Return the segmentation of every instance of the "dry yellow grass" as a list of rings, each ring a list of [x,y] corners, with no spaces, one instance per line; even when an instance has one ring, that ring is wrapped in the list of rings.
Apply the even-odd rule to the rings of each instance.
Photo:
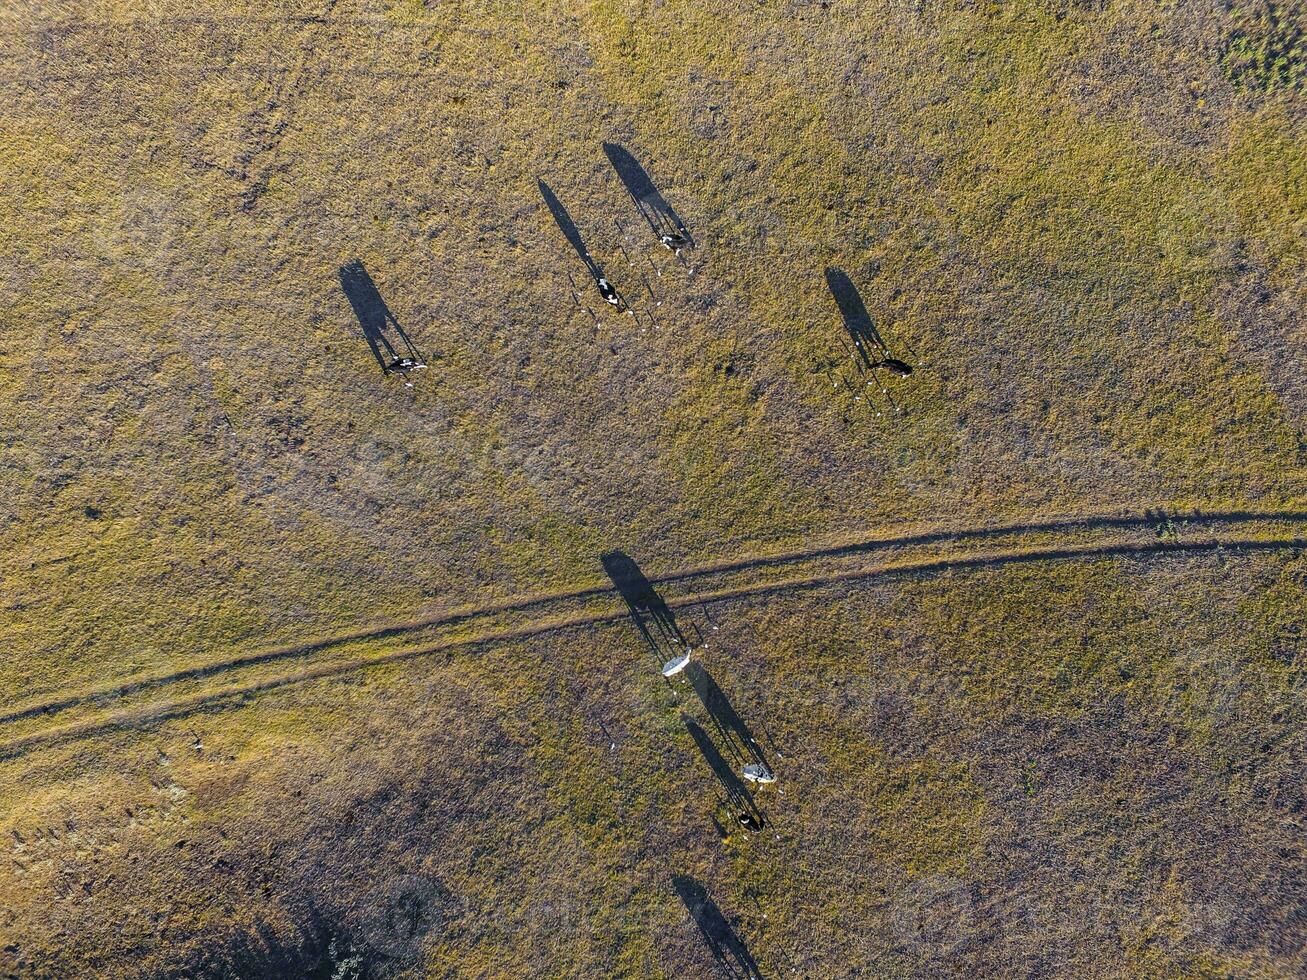
[[[435,610],[596,584],[601,552],[621,547],[653,572],[942,524],[957,528],[1149,509],[1305,511],[1307,177],[1296,3],[1015,2],[337,2],[318,5],[12,1],[0,17],[0,74],[12,94],[0,133],[0,310],[0,712]],[[718,602],[725,626],[708,666],[747,721],[774,731],[787,795],[765,790],[775,832],[720,840],[708,818],[715,792],[680,715],[706,723],[690,693],[662,688],[628,626],[598,624],[273,688],[202,713],[168,718],[175,700],[211,691],[212,677],[123,701],[154,718],[0,761],[6,860],[0,862],[0,965],[19,976],[249,974],[692,976],[712,967],[670,879],[694,876],[730,918],[764,974],[1294,975],[1302,970],[1302,561],[1287,548],[969,568]],[[839,380],[858,381],[823,270],[845,269],[893,351],[926,365],[890,386],[906,412],[874,415]],[[337,275],[357,258],[431,365],[410,390],[377,370]],[[655,245],[600,148],[604,140],[628,147],[696,236],[692,276]],[[595,259],[656,328],[574,306],[568,275],[599,301],[536,189],[543,178],[570,212]],[[424,911],[401,942],[376,917],[410,900]],[[4,740],[65,723],[54,715],[11,724]],[[1193,542],[1207,531],[1157,520],[1157,533]],[[347,652],[382,656],[395,638],[379,637]],[[250,678],[314,669],[312,656]],[[1300,524],[1254,532],[1290,543]]]

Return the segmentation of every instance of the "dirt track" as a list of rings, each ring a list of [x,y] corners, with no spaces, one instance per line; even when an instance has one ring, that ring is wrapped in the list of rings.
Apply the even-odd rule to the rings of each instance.
[[[140,727],[202,711],[222,710],[266,691],[389,664],[622,619],[628,613],[605,584],[570,591],[512,598],[479,606],[444,611],[406,621],[385,623],[300,644],[231,657],[181,671],[74,693],[57,700],[16,706],[0,717],[0,727],[10,736],[0,744],[0,760],[16,758],[44,746],[89,737],[120,727]],[[1307,523],[1307,512],[1237,512],[1180,515],[1098,516],[980,528],[932,529],[905,536],[851,541],[682,569],[650,576],[674,609],[815,588],[875,577],[919,575],[1016,563],[1096,558],[1184,555],[1225,549],[1230,551],[1281,550],[1307,547],[1307,538],[1288,533],[1289,528]],[[1231,534],[1231,529],[1263,526],[1263,536]],[[392,638],[402,641],[398,649],[367,649]],[[205,682],[241,674],[238,682],[219,687]],[[1169,520],[1177,533],[1165,540],[1157,532]],[[40,723],[56,715],[66,716],[54,729]],[[868,563],[865,557],[886,552],[892,559]],[[297,670],[285,670],[288,661],[303,661]],[[965,548],[966,543],[979,541],[985,547]]]

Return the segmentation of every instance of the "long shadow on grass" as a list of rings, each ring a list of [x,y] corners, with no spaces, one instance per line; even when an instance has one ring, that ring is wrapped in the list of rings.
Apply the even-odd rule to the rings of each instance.
[[[363,334],[383,373],[388,374],[401,360],[422,361],[421,355],[385,302],[371,277],[361,262],[356,260],[341,267],[338,273],[342,288],[359,322]]]
[[[697,663],[692,663],[685,669],[692,686],[714,724],[721,739],[741,762],[753,762],[771,768],[761,747],[746,724],[736,711],[709,671]]]
[[[762,974],[744,942],[740,938],[702,885],[692,877],[680,875],[672,877],[672,886],[694,921],[715,959],[728,977],[746,980],[761,980]]]
[[[632,558],[623,552],[615,550],[600,556],[605,571],[625,602],[632,620],[651,649],[662,661],[668,659],[668,652],[677,655],[688,649],[688,644],[678,625],[670,608]]]
[[[694,242],[682,219],[657,189],[643,166],[621,145],[606,142],[601,145],[609,160],[641,215],[650,226],[656,238],[660,240],[665,236],[680,234],[693,248]]]
[[[855,347],[865,366],[871,368],[875,363],[890,357],[889,351],[855,285],[844,271],[834,268],[827,268],[824,275],[841,314],[844,324],[854,343]],[[875,346],[875,355],[869,350],[869,346]]]
[[[753,817],[759,827],[763,824],[764,818],[740,776],[735,772],[730,763],[721,753],[709,735],[693,720],[682,717],[683,724],[693,740],[700,754],[714,774],[726,795],[731,806],[739,813],[747,813]]]
[[[585,264],[589,273],[597,282],[605,278],[603,269],[591,255],[586,247],[580,232],[570,215],[549,186],[542,180],[538,180],[538,187],[545,202],[559,228],[578,255]]]

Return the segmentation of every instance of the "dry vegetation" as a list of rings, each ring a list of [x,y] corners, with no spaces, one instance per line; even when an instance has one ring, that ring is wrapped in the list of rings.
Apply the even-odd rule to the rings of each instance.
[[[701,881],[767,976],[1288,976],[1306,972],[1302,513],[1307,510],[1307,163],[1302,4],[1255,1],[666,0],[230,3],[10,0],[0,14],[0,70],[10,96],[0,141],[0,645],[0,969],[16,976],[708,976],[716,968],[671,881]],[[1238,527],[1156,519],[1100,540],[1130,549],[880,575],[870,559],[803,559],[791,587],[749,593],[774,573],[746,568],[709,608],[692,603],[709,587],[668,584],[682,621],[714,637],[705,665],[778,762],[765,834],[717,833],[715,784],[682,719],[711,727],[689,687],[667,688],[606,594],[593,621],[529,635],[531,616],[491,618],[513,637],[485,643],[477,621],[368,637],[243,669],[130,691],[125,685],[397,620],[604,585],[598,555],[621,547],[652,574],[835,543],[1080,516],[1200,510],[1280,515]],[[916,351],[928,366],[893,385],[906,413],[877,417],[830,378],[852,375],[824,268],[845,269],[893,349]],[[411,389],[377,371],[336,273],[357,258],[432,365]],[[576,310],[567,279],[586,275],[540,198],[547,180],[614,281],[643,310],[654,287],[658,330]],[[627,146],[695,233],[694,275],[655,248],[600,147]],[[95,730],[14,752],[17,741],[84,720]],[[1140,542],[1200,545],[1210,537],[1264,546],[1148,553]],[[958,547],[975,556],[1028,545],[1016,533]],[[1101,539],[1059,529],[1029,545],[1054,550]],[[48,715],[16,712],[86,695],[78,706]],[[388,652],[438,641],[430,654],[387,660]]]

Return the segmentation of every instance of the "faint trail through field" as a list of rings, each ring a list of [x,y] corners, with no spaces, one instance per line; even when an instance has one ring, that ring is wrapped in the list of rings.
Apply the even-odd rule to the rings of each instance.
[[[303,643],[238,656],[187,669],[14,708],[0,716],[0,728],[36,728],[36,721],[70,711],[73,717],[56,729],[22,731],[0,745],[0,760],[20,756],[40,746],[87,737],[121,727],[139,727],[201,711],[221,710],[262,692],[388,664],[624,619],[629,613],[609,584],[569,591],[521,597],[445,611],[407,621],[382,624]],[[1189,515],[1101,516],[981,528],[935,529],[898,537],[883,537],[746,558],[678,570],[649,578],[656,585],[693,588],[667,595],[668,607],[681,608],[816,588],[876,577],[930,574],[952,569],[996,567],[1012,563],[1172,554],[1180,555],[1223,549],[1242,552],[1303,548],[1307,538],[1285,535],[1261,537],[1214,535],[1192,540],[1166,540],[1156,537],[1159,526],[1170,533],[1259,524],[1307,524],[1307,512],[1229,512]],[[264,667],[307,657],[315,660],[292,672],[248,679],[222,688],[179,692],[171,700],[158,701],[159,693],[239,672],[255,674]],[[1046,536],[1088,535],[1106,530],[1135,532],[1135,540],[1051,541],[1041,546],[1018,547],[1022,539]],[[1010,547],[917,556],[910,553],[937,545],[954,546],[977,540],[988,543],[1010,538]],[[855,560],[876,551],[910,552],[900,560],[870,565]],[[397,649],[366,651],[366,645],[403,637],[409,644]],[[853,564],[802,573],[804,564],[848,562]],[[732,576],[771,570],[787,574],[737,581]],[[144,708],[131,702],[148,694],[153,700]],[[1139,541],[1140,531],[1152,536]]]

